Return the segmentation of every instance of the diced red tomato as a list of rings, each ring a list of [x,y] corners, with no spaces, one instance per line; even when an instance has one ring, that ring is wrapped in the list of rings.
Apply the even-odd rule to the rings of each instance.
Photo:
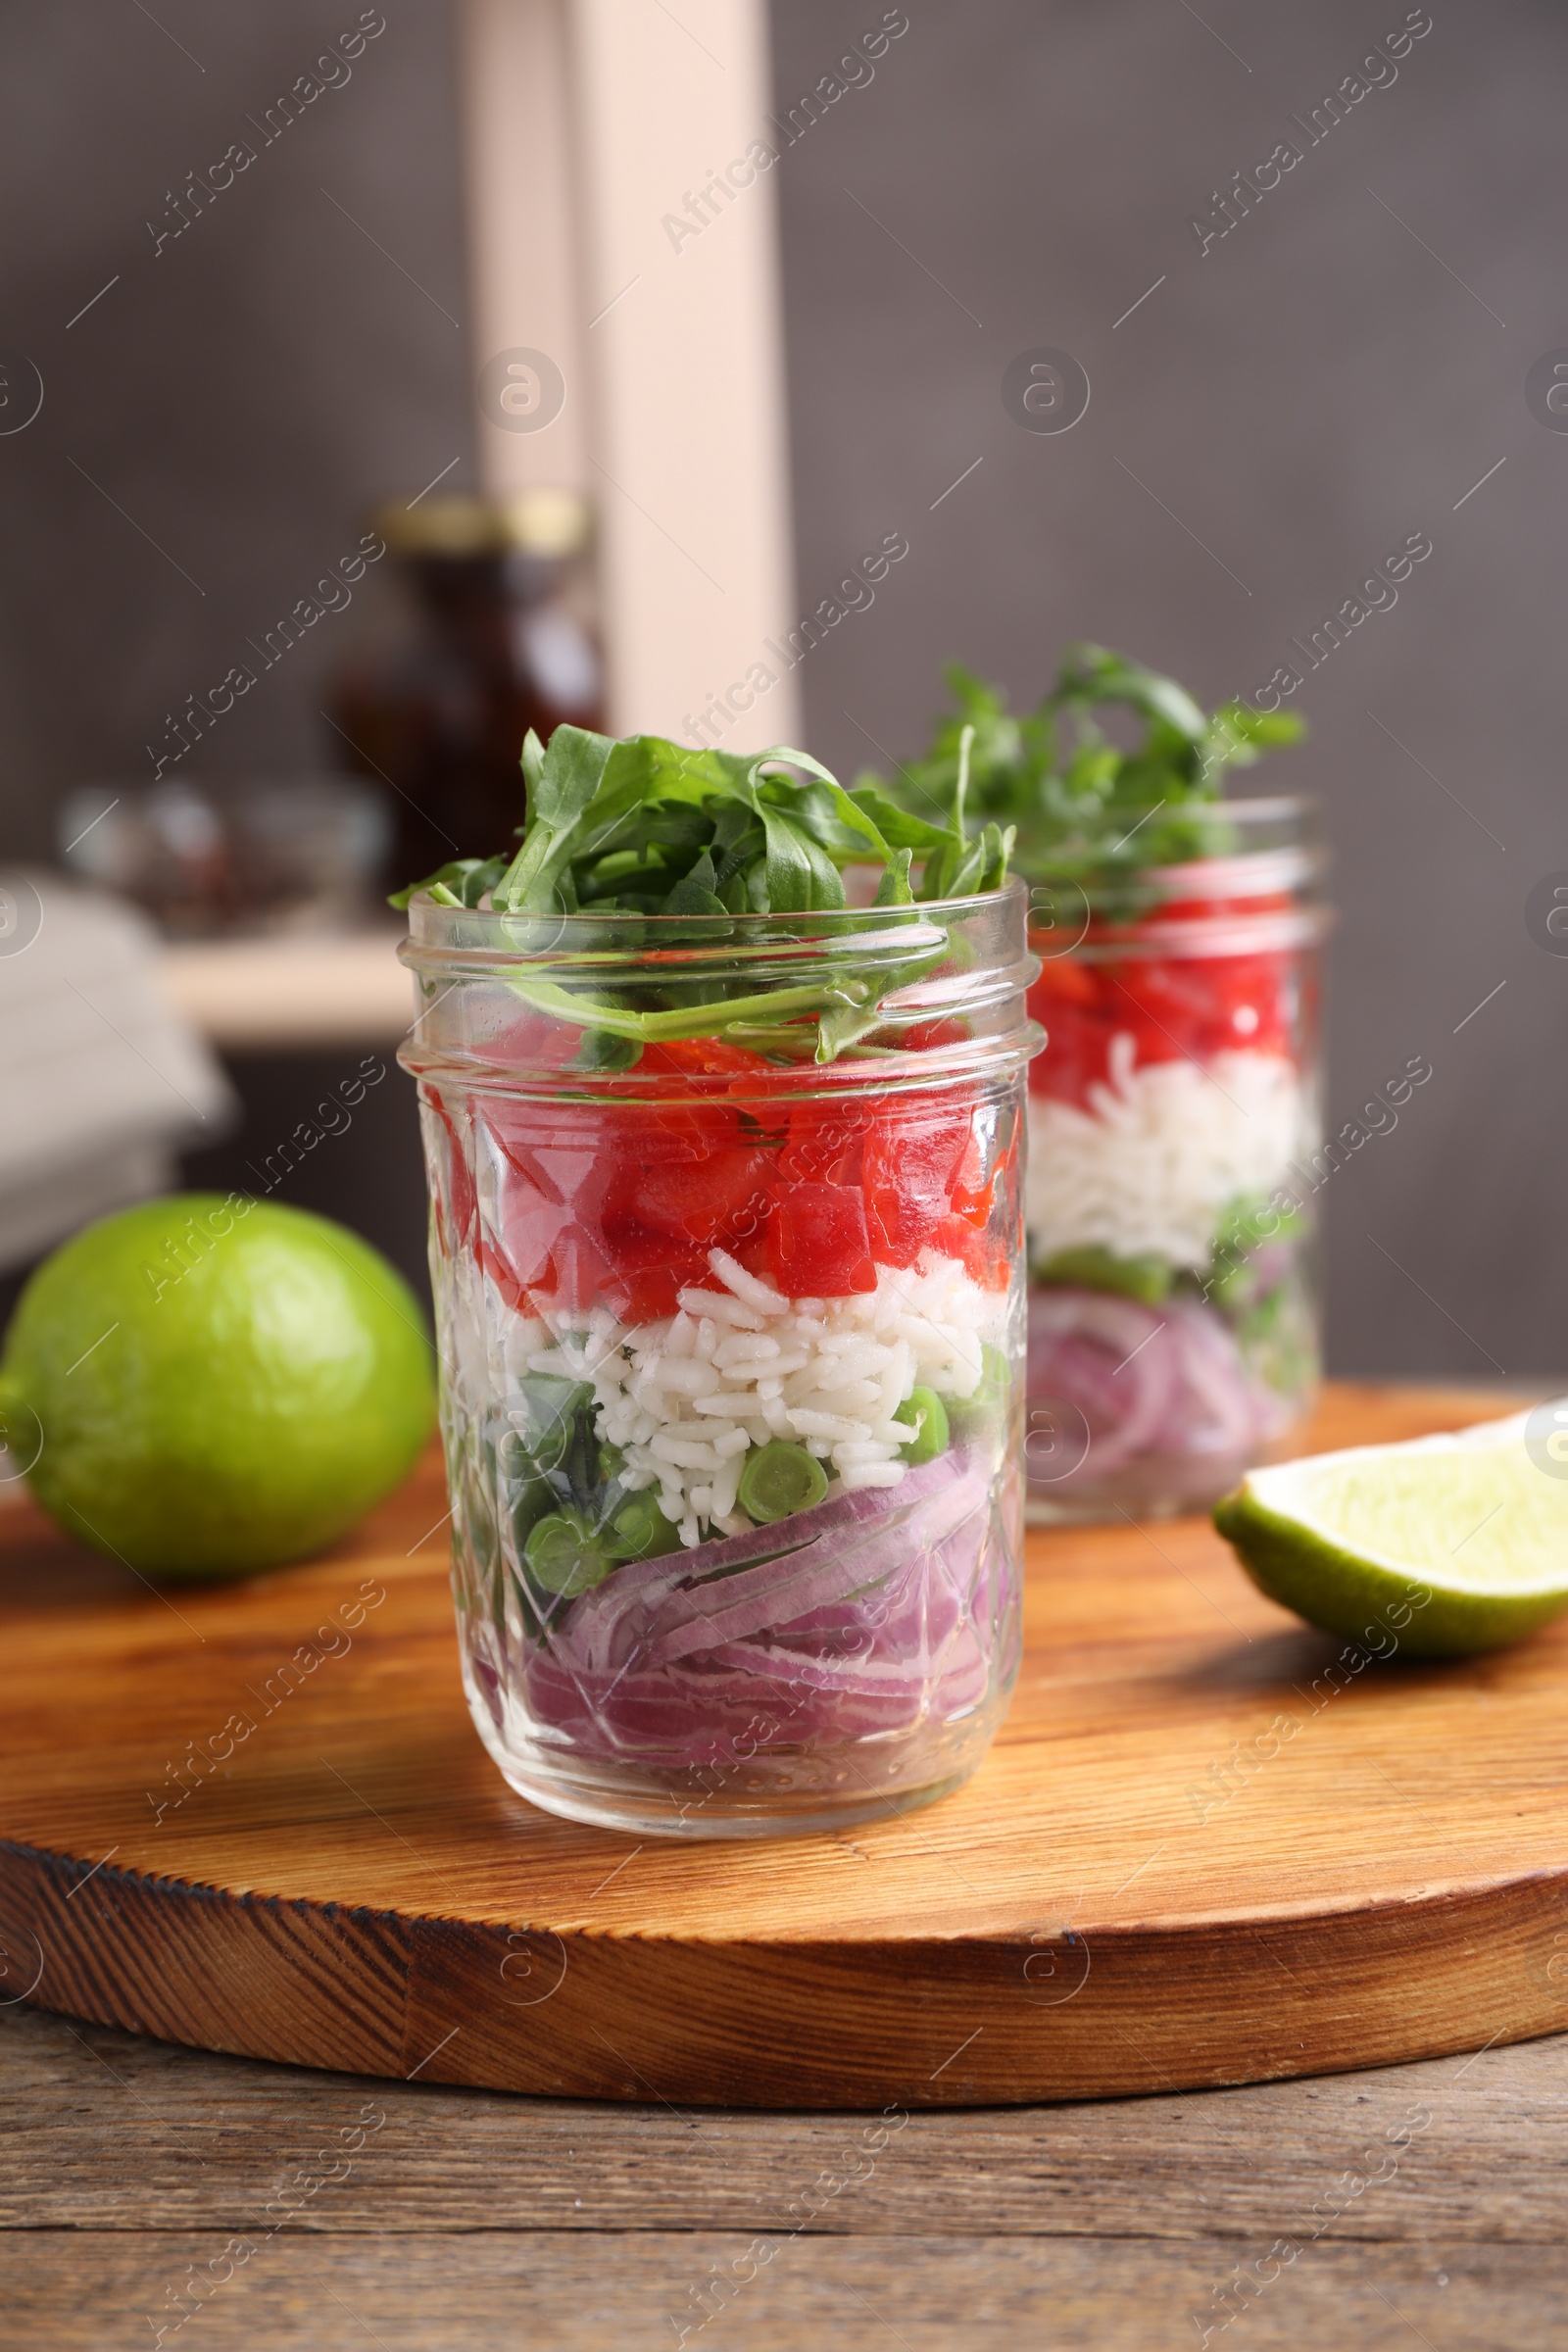
[[[839,1298],[876,1290],[876,1275],[871,1253],[864,1196],[858,1185],[810,1182],[792,1184],[778,1194],[768,1228],[768,1268],[776,1287],[788,1297]]]
[[[761,1222],[751,1236],[737,1239],[729,1251],[745,1269],[763,1280],[771,1280],[768,1222]]]
[[[436,1190],[436,1219],[438,1238],[448,1262],[456,1260],[469,1244],[476,1222],[476,1193],[466,1151],[466,1136],[454,1121],[439,1098],[431,1091],[426,1100],[444,1133],[443,1154],[446,1164],[446,1185]]]
[[[1030,1090],[1082,1104],[1094,1085],[1106,1081],[1110,1044],[1119,1033],[1132,1036],[1138,1065],[1189,1057],[1202,1064],[1228,1050],[1290,1054],[1298,1017],[1295,956],[1288,951],[1187,956],[1132,952],[1118,956],[1104,952],[1122,944],[1135,948],[1139,928],[1099,926],[1092,941],[1101,952],[1092,961],[1070,954],[1048,958],[1030,994],[1029,1010],[1048,1032],[1048,1046],[1030,1066]],[[1238,902],[1201,898],[1168,903],[1160,908],[1161,925],[1279,911],[1288,902],[1271,898]]]
[[[862,1177],[873,1252],[880,1262],[902,1268],[912,1265],[941,1218],[948,1212],[956,1173],[975,1147],[968,1104],[936,1108],[894,1102],[879,1109],[864,1148]]]
[[[706,1250],[732,1238],[749,1207],[755,1218],[767,1210],[769,1156],[758,1150],[732,1145],[695,1160],[670,1160],[625,1171],[618,1192],[616,1209],[637,1225]]]
[[[715,1038],[701,1038],[652,1045],[644,1049],[639,1068],[643,1075],[667,1072],[674,1073],[755,1077],[763,1080],[777,1075],[776,1065],[758,1054]]]
[[[520,1003],[509,1013],[499,1018],[487,1041],[490,1054],[497,1062],[516,1068],[560,1070],[572,1060],[581,1049],[583,1033],[579,1028]]]
[[[940,1255],[958,1260],[975,1281],[986,1284],[997,1253],[990,1245],[987,1234],[966,1219],[951,1213],[939,1220],[930,1234],[930,1245]]]
[[[997,1171],[988,1176],[980,1138],[971,1131],[968,1135],[950,1189],[950,1200],[953,1213],[977,1229],[985,1229],[991,1218]]]
[[[609,1294],[615,1270],[598,1236],[574,1221],[562,1230],[551,1251],[548,1271],[532,1288],[573,1312],[585,1312]]]
[[[862,1150],[872,1117],[871,1107],[862,1101],[847,1100],[814,1100],[795,1104],[790,1110],[787,1138],[777,1159],[779,1174],[799,1183],[843,1185],[860,1183]]]
[[[481,1268],[509,1307],[526,1312],[526,1288],[519,1279],[508,1256],[490,1237],[481,1233],[477,1245],[477,1254]],[[548,1259],[545,1268],[548,1275]]]
[[[904,1043],[909,1051],[937,1051],[950,1046],[967,1043],[971,1032],[966,1022],[953,1016],[941,1019],[913,1024],[905,1032]]]
[[[570,1206],[518,1186],[509,1193],[502,1232],[498,1237],[487,1236],[487,1266],[505,1290],[509,1280],[521,1290],[549,1283],[555,1252],[575,1226]]]
[[[1045,959],[1039,976],[1030,994],[1030,1008],[1042,1016],[1063,1002],[1093,1008],[1099,1004],[1101,993],[1094,966],[1077,960],[1070,954]]]
[[[607,1233],[604,1238],[610,1268],[603,1286],[603,1298],[621,1321],[636,1325],[675,1314],[679,1290],[712,1280],[705,1251],[669,1236],[625,1226]]]
[[[601,1300],[626,1322],[641,1323],[675,1313],[680,1289],[712,1281],[708,1252],[720,1247],[793,1297],[839,1298],[875,1290],[877,1266],[909,1267],[929,1243],[981,1270],[997,1255],[987,1241],[995,1183],[969,1095],[956,1090],[936,1101],[897,1096],[868,1099],[849,1087],[803,1102],[776,1085],[770,1101],[757,1086],[760,1058],[707,1039],[650,1050],[640,1067],[688,1081],[671,1102],[551,1108],[490,1099],[482,1109],[481,1158],[489,1152],[482,1262],[508,1301],[524,1308],[532,1293],[577,1311]],[[454,1134],[453,1200],[471,1227],[478,1208]]]

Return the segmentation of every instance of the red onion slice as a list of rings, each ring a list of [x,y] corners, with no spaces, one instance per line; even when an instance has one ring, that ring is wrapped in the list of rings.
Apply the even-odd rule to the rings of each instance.
[[[848,1542],[834,1543],[824,1536],[804,1551],[672,1596],[645,1654],[647,1664],[657,1667],[699,1649],[714,1648],[764,1630],[788,1626],[807,1613],[877,1586],[940,1544],[985,1499],[985,1482],[968,1469],[906,1504],[896,1503]]]
[[[1098,1477],[1156,1444],[1175,1407],[1179,1379],[1178,1358],[1166,1336],[1166,1315],[1106,1293],[1065,1289],[1039,1292],[1029,1304],[1029,1394],[1071,1399],[1086,1414],[1092,1439],[1089,1457]]]
[[[1005,1556],[994,1535],[990,1464],[952,1452],[910,1474],[891,1509],[886,1491],[855,1493],[801,1518],[837,1520],[837,1541],[823,1534],[793,1552],[664,1594],[668,1617],[638,1608],[612,1621],[615,1648],[642,1623],[641,1641],[614,1664],[606,1651],[598,1609],[591,1640],[580,1640],[575,1620],[600,1594],[583,1595],[565,1632],[525,1645],[514,1666],[531,1715],[582,1755],[658,1755],[675,1767],[710,1762],[750,1741],[752,1749],[848,1739],[951,1719],[977,1703],[991,1684],[993,1630],[1007,1599]]]
[[[902,1525],[899,1515],[951,1484],[956,1471],[952,1453],[907,1470],[898,1489],[858,1489],[773,1525],[616,1570],[605,1584],[578,1600],[551,1636],[593,1666],[619,1665],[663,1633],[712,1611],[720,1596],[726,1609],[754,1592],[769,1589],[789,1573],[789,1563],[822,1538],[839,1542],[859,1525]]]
[[[1088,1453],[1069,1475],[1054,1483],[1060,1492],[1100,1486],[1108,1475],[1147,1455],[1240,1465],[1278,1424],[1282,1403],[1245,1366],[1232,1332],[1216,1310],[1197,1298],[1177,1297],[1152,1310],[1112,1295],[1063,1286],[1035,1292],[1029,1306],[1029,1395],[1077,1407],[1091,1431]]]

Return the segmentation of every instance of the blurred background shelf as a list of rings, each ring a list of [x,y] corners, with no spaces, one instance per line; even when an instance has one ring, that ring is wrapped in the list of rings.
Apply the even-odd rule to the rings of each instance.
[[[412,981],[396,955],[401,925],[336,937],[280,936],[168,945],[159,956],[159,976],[167,996],[197,1031],[223,1054],[270,1054],[355,1047],[395,1047],[413,1018]]]
[[[180,1157],[179,1182],[202,1190],[238,1191],[341,1220],[384,1251],[421,1298],[427,1298],[425,1193],[413,1084],[396,1064],[395,1052],[413,1017],[413,982],[395,956],[400,929],[390,926],[338,936],[284,936],[166,945],[158,956],[159,978],[166,995],[218,1054],[239,1107],[238,1119],[217,1141]]]

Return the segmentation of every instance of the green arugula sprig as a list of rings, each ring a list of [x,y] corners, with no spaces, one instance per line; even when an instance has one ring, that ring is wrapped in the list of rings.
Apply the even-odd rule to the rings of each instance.
[[[958,710],[937,721],[926,757],[901,769],[893,789],[914,808],[942,805],[954,792],[965,737],[969,738],[970,806],[981,818],[1010,820],[1017,835],[1017,864],[1030,879],[1068,880],[1095,894],[1105,912],[1118,913],[1118,885],[1135,885],[1145,869],[1222,852],[1229,845],[1225,828],[1209,811],[1220,802],[1225,774],[1301,737],[1303,723],[1296,713],[1263,714],[1232,700],[1207,717],[1183,687],[1114,652],[1082,642],[1068,647],[1054,685],[1033,713],[1012,714],[1002,692],[956,663],[945,673]],[[1129,752],[1107,739],[1095,714],[1107,707],[1125,709],[1143,723],[1142,740]],[[1124,904],[1130,909],[1146,895],[1134,886]],[[857,782],[856,797],[877,779],[869,772]]]
[[[751,758],[684,748],[653,735],[616,739],[562,724],[544,746],[530,729],[522,750],[526,817],[514,856],[457,859],[391,898],[397,907],[423,891],[440,905],[517,916],[566,914],[705,918],[694,944],[716,949],[749,941],[749,916],[831,914],[848,906],[842,869],[856,863],[883,868],[870,914],[833,933],[885,932],[922,905],[995,891],[1006,877],[1014,828],[985,820],[973,838],[965,818],[972,730],[959,729],[945,823],[932,823],[865,778],[851,792],[809,755],[782,746]],[[948,950],[947,932],[928,924],[937,939],[913,956],[868,947],[791,986],[746,993],[746,979],[671,983],[657,1006],[626,1004],[611,986],[587,993],[533,979],[514,983],[530,1003],[586,1032],[574,1066],[585,1069],[629,1068],[647,1044],[716,1034],[785,1061],[811,1050],[820,1062],[855,1049],[881,1024],[880,1001],[889,988],[932,969]],[[637,923],[617,929],[612,952],[633,953],[656,936]]]

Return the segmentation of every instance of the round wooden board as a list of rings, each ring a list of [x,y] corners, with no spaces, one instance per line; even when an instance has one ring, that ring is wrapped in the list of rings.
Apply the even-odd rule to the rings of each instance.
[[[0,1994],[199,2046],[331,2068],[569,2096],[767,2106],[902,2107],[1102,2096],[1333,2071],[1519,2039],[1568,2028],[1568,1625],[1474,1665],[1332,1667],[1343,1648],[1263,1601],[1202,1520],[1053,1533],[1030,1538],[1025,1666],[1007,1722],[977,1779],[929,1812],[837,1836],[737,1844],[635,1840],[547,1818],[507,1789],[473,1735],[460,1688],[444,1561],[444,1494],[436,1459],[331,1557],[226,1589],[160,1593],[62,1538],[24,1501],[1,1514]],[[1310,1434],[1318,1446],[1417,1434],[1506,1409],[1474,1394],[1339,1388]]]

